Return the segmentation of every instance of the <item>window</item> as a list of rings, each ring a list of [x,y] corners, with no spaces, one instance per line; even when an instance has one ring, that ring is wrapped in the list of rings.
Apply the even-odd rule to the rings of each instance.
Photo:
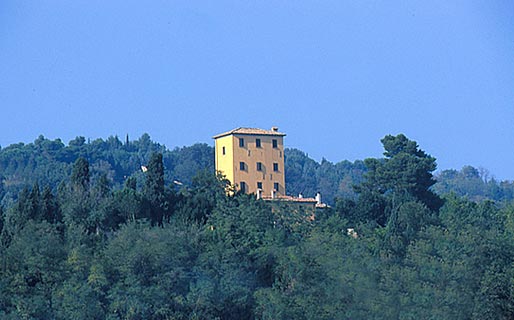
[[[257,189],[261,189],[261,191],[263,187],[262,186],[262,182],[257,182]]]
[[[245,143],[244,145],[244,138],[239,138],[239,147],[244,147]]]
[[[226,150],[224,145],[222,148],[222,154],[225,155],[226,154]]]
[[[276,182],[274,184],[274,190],[278,192],[280,191],[279,188],[279,184],[280,183]]]
[[[247,190],[246,186],[246,183],[244,182],[240,182],[240,190],[242,193],[246,193],[246,188]]]
[[[257,138],[256,141],[256,146],[257,148],[261,148],[261,139]]]
[[[279,168],[278,163],[273,163],[273,170],[274,172],[278,172],[279,170]]]
[[[256,170],[258,171],[262,171],[262,163],[261,162],[257,162],[256,166]]]
[[[243,162],[238,163],[240,164],[240,170],[243,171],[245,170],[245,163]]]
[[[274,148],[278,148],[278,143],[277,139],[273,139],[272,142],[272,147]]]

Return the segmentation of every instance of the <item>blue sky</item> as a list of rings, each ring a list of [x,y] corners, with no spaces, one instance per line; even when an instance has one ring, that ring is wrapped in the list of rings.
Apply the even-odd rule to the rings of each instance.
[[[211,136],[240,126],[269,128],[275,125],[288,134],[285,141],[287,146],[301,149],[317,160],[323,157],[333,162],[382,156],[380,139],[385,135],[403,133],[438,159],[439,169],[460,168],[464,165],[486,168],[499,179],[514,180],[514,1],[344,1],[222,1],[101,1],[97,0],[47,1],[2,0],[0,5],[0,145],[4,147],[12,143],[34,141],[40,133],[51,139],[60,138],[66,142],[80,135],[93,139],[113,135],[135,139],[146,131],[155,140],[171,148],[202,142],[213,144]]]

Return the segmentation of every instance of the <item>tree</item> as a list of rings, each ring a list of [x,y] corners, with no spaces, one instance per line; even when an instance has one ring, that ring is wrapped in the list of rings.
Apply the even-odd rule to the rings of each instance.
[[[39,185],[37,182],[35,182],[29,196],[28,207],[29,214],[29,218],[37,221],[41,220],[40,208],[41,204],[40,203],[41,197]]]
[[[69,140],[69,145],[79,147],[84,145],[86,141],[85,137],[81,136],[77,136],[76,138],[70,141]]]
[[[415,201],[406,201],[399,206],[398,210],[393,211],[387,224],[386,235],[387,248],[397,257],[404,257],[406,252],[407,247],[411,241],[415,240],[421,228],[430,222],[431,213],[422,203]]]
[[[71,176],[71,186],[68,188],[61,188],[61,205],[63,212],[63,216],[67,226],[74,225],[80,226],[90,233],[97,231],[97,227],[91,220],[91,216],[92,208],[94,204],[91,198],[89,189],[90,183],[89,163],[86,159],[81,157],[76,160],[74,164]]]
[[[254,300],[253,295],[256,288],[263,286],[270,286],[273,282],[273,266],[276,258],[273,249],[275,245],[277,231],[274,227],[274,217],[270,206],[262,201],[257,201],[253,196],[245,194],[238,194],[232,197],[227,197],[222,201],[218,202],[212,214],[208,217],[205,228],[206,249],[199,257],[201,276],[191,295],[202,304],[196,310],[202,318],[239,319],[253,319]]]
[[[365,163],[369,170],[365,175],[365,181],[360,185],[356,187],[356,191],[363,197],[383,197],[387,202],[386,210],[373,218],[381,225],[385,225],[391,213],[399,208],[404,201],[418,201],[426,206],[431,210],[436,211],[442,206],[443,201],[429,189],[436,182],[433,178],[432,172],[436,169],[436,162],[435,158],[425,153],[423,150],[419,149],[417,143],[408,139],[405,135],[400,134],[396,136],[388,135],[381,140],[382,144],[383,142],[385,159],[366,159]]]
[[[14,236],[11,244],[5,252],[5,268],[0,277],[6,280],[8,291],[8,301],[3,302],[9,311],[23,319],[55,319],[54,309],[55,301],[53,295],[54,290],[63,280],[64,275],[63,268],[66,255],[63,243],[59,234],[53,226],[45,222],[37,223],[33,221],[29,221],[24,229]]]
[[[201,229],[192,227],[185,229],[180,229],[175,226],[168,224],[161,228],[151,227],[147,224],[136,222],[131,222],[123,226],[113,237],[105,249],[105,257],[101,260],[108,282],[108,306],[111,318],[118,319],[190,319],[187,315],[192,313],[191,309],[195,306],[194,302],[188,303],[188,293],[191,287],[194,287],[196,278],[201,276],[201,271],[196,265],[197,248],[200,244],[199,234]]]
[[[154,224],[162,225],[164,214],[167,209],[167,204],[165,195],[164,180],[164,168],[161,153],[152,153],[150,160],[147,167],[146,178],[143,193],[143,195],[149,204],[148,208],[150,221]]]
[[[130,222],[135,222],[137,218],[141,218],[142,206],[142,202],[141,195],[135,189],[135,185],[129,184],[121,190],[115,191],[113,197],[113,209],[111,213],[111,220],[115,222],[114,226],[117,227],[123,223]]]
[[[4,226],[5,222],[4,211],[2,206],[0,204],[0,234],[1,236]],[[1,242],[0,245],[1,247]]]
[[[133,177],[128,177],[125,182],[125,188],[130,189],[136,191],[137,189],[137,179]]]
[[[25,188],[18,194],[18,199],[13,207],[8,210],[6,214],[5,225],[5,230],[8,234],[13,235],[17,234],[21,230],[23,229],[27,222],[30,218],[30,202],[29,198],[30,194],[29,189]]]
[[[75,162],[72,173],[71,178],[72,185],[75,191],[83,192],[89,189],[90,176],[89,169],[89,162],[84,158],[80,156]]]
[[[176,202],[174,208],[174,215],[176,219],[189,223],[195,222],[204,223],[211,214],[218,203],[226,198],[226,191],[230,190],[231,186],[229,181],[219,174],[217,176],[212,172],[205,170],[197,173],[193,178],[191,188],[184,188],[175,194]]]
[[[4,188],[4,182],[5,178],[0,173],[0,202],[2,199],[5,191]]]
[[[91,210],[88,219],[88,225],[93,226],[97,235],[103,230],[105,231],[110,230],[117,226],[118,221],[115,220],[112,214],[113,209],[112,206],[112,196],[110,188],[110,183],[106,175],[102,174],[94,185],[90,195],[92,201],[91,204]]]
[[[53,195],[50,187],[46,186],[43,191],[41,198],[41,212],[42,218],[50,223],[62,222],[62,216],[56,200],[54,195]]]

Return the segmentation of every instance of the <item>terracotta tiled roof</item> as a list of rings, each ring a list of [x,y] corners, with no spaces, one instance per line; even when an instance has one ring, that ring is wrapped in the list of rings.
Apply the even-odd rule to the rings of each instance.
[[[269,196],[263,196],[262,199],[265,200],[284,201],[290,202],[305,203],[317,203],[317,200],[314,198],[301,198],[289,196],[284,196],[278,195],[274,198],[273,198]]]
[[[280,136],[284,136],[287,134],[279,132],[278,131],[278,127],[277,130],[267,130],[255,128],[248,128],[240,127],[230,131],[216,135],[212,138],[216,139],[225,136],[233,134],[254,135],[263,135]]]
[[[270,196],[262,196],[261,198],[266,201],[283,201],[287,202],[304,203],[315,204],[316,209],[317,208],[327,208],[331,207],[329,206],[325,203],[317,203],[317,200],[314,198],[302,198],[290,196],[286,196],[278,195],[274,198]]]

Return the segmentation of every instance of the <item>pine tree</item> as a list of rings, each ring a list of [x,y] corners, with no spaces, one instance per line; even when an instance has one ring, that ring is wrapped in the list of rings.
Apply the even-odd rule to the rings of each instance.
[[[394,136],[388,135],[381,140],[385,150],[385,159],[366,159],[365,163],[369,170],[365,175],[365,181],[355,189],[360,195],[360,204],[370,203],[369,199],[382,200],[371,203],[378,203],[383,201],[386,205],[379,212],[366,210],[358,214],[365,220],[373,220],[384,227],[393,212],[399,209],[403,203],[410,201],[417,201],[434,211],[438,211],[444,202],[429,188],[436,183],[432,173],[436,168],[436,159],[418,148],[417,143],[408,139],[404,134]]]

